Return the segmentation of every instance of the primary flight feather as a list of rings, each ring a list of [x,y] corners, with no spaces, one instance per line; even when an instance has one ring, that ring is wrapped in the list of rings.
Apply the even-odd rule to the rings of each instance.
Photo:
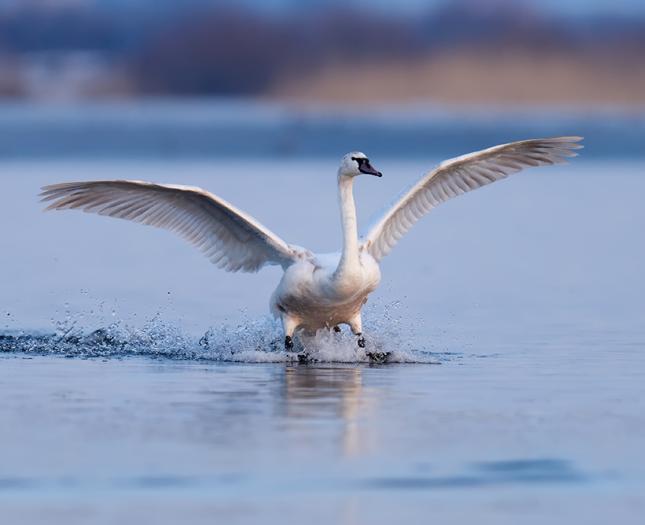
[[[256,271],[266,264],[276,264],[286,268],[296,260],[297,252],[276,235],[249,216],[222,199],[201,189],[187,186],[156,184],[142,181],[126,180],[108,180],[57,184],[44,187],[41,195],[44,201],[54,201],[46,209],[75,209],[128,220],[166,229],[177,233],[197,247],[217,266],[228,271]]]
[[[424,215],[436,206],[449,199],[504,178],[525,168],[529,167],[563,163],[567,158],[576,156],[575,150],[583,146],[578,144],[582,137],[558,137],[552,138],[526,140],[500,145],[444,161],[437,167],[429,172],[398,198],[371,226],[363,239],[363,245],[377,261],[388,254],[399,239]]]

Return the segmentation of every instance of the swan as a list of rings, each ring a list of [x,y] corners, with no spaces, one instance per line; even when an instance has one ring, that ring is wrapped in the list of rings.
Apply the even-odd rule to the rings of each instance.
[[[337,179],[342,231],[342,251],[332,254],[316,254],[306,249],[286,242],[255,219],[218,196],[196,187],[129,180],[108,180],[62,183],[43,187],[40,196],[48,205],[45,210],[78,209],[167,229],[180,235],[198,248],[218,267],[231,272],[255,272],[267,265],[280,265],[284,273],[270,300],[270,311],[282,322],[285,349],[290,352],[294,346],[294,337],[297,332],[313,333],[321,329],[339,330],[341,324],[348,325],[361,348],[365,347],[361,314],[362,307],[381,280],[379,264],[399,240],[420,218],[442,202],[501,179],[529,167],[563,163],[579,149],[582,137],[571,136],[525,140],[499,145],[444,161],[399,195],[359,237],[353,187],[356,177],[363,175],[382,176],[364,153],[356,151],[344,155],[337,172]]]

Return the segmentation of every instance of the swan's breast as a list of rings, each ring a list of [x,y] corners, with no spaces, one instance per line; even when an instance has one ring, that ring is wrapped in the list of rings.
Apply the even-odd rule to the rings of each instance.
[[[314,329],[340,323],[349,322],[353,316],[359,312],[369,294],[377,287],[380,280],[380,270],[375,260],[368,254],[362,255],[359,266],[348,281],[340,283],[334,275],[340,258],[339,254],[326,254],[307,261],[300,261],[287,268],[279,285],[273,295],[271,304],[274,314],[279,315],[286,313],[300,320],[301,325]]]
[[[370,254],[362,253],[360,260],[360,265],[352,272],[348,279],[340,281],[335,274],[340,258],[340,254],[321,254],[310,260],[297,262],[289,267],[285,272],[276,292],[276,299],[286,300],[295,299],[301,303],[306,302],[311,302],[313,307],[317,304],[340,304],[347,301],[361,300],[378,286],[381,276],[379,266]]]

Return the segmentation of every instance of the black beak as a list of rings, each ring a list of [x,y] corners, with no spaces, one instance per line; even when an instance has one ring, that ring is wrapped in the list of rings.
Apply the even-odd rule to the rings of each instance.
[[[369,162],[370,161],[365,161],[360,164],[359,169],[360,172],[366,174],[373,175],[378,177],[382,177],[382,173],[374,168]]]

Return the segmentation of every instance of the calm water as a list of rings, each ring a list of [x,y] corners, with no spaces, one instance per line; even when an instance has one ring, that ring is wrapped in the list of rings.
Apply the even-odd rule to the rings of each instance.
[[[641,523],[645,512],[645,363],[644,196],[645,162],[600,155],[579,159],[569,166],[531,171],[444,204],[414,228],[383,263],[384,283],[369,303],[364,321],[369,343],[394,352],[396,365],[368,366],[348,335],[313,340],[320,364],[297,366],[271,346],[280,331],[267,316],[268,298],[280,275],[275,268],[253,275],[221,273],[190,247],[166,232],[76,212],[42,214],[35,195],[43,183],[91,178],[133,178],[202,185],[248,211],[289,241],[321,252],[338,249],[340,236],[335,191],[337,152],[328,157],[168,159],[143,157],[6,159],[0,162],[4,199],[0,214],[0,315],[0,508],[6,523],[132,523],[137,522],[310,523],[518,523]],[[357,196],[361,222],[440,158],[383,154],[367,150],[385,177],[358,181]]]

